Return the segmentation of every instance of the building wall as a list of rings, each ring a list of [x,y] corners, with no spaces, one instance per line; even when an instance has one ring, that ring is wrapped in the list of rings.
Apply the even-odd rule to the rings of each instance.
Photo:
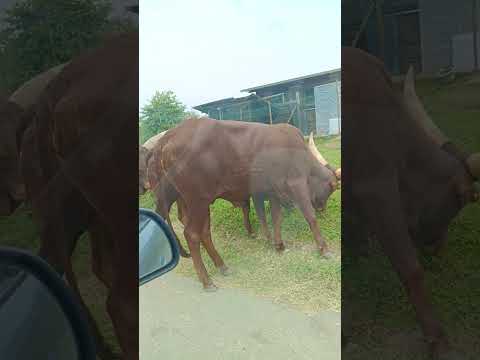
[[[256,94],[263,97],[277,94],[282,92],[286,94],[286,99],[290,103],[287,105],[274,107],[272,113],[275,122],[283,122],[287,121],[293,111],[293,115],[290,123],[299,128],[305,135],[312,131],[316,131],[314,87],[326,84],[341,80],[341,71],[338,72],[310,78],[298,82],[294,82],[257,90]],[[295,109],[298,91],[300,102]]]
[[[399,32],[399,27],[405,29],[404,19],[395,14],[402,12],[418,9],[418,0],[387,0],[383,3],[384,25],[384,32],[385,40],[384,45],[385,63],[387,68],[391,73],[396,74],[400,73],[405,66],[405,59],[401,58],[399,54],[400,50],[405,43],[401,43],[398,36]],[[365,17],[368,13],[370,8],[370,0],[350,0],[347,6],[342,6],[342,45],[346,46],[350,46]],[[375,10],[369,18],[365,29],[356,46],[376,56],[380,56],[377,19]],[[413,62],[420,64],[420,39],[413,40],[414,45],[418,50],[409,55]],[[412,42],[412,38],[407,41]]]
[[[435,73],[441,68],[450,65],[451,57],[451,42],[452,36],[456,34],[472,32],[472,17],[471,13],[472,5],[472,1],[428,0],[419,0],[419,4],[421,11],[420,21],[421,29],[423,66],[426,73]]]
[[[320,85],[326,84],[341,80],[341,72],[339,71],[334,73],[305,79],[259,89],[255,93],[260,97],[266,97],[283,93],[285,102],[283,102],[281,97],[270,99],[271,103],[272,119],[272,123],[285,123],[290,119],[289,123],[297,127],[305,134],[316,130],[314,87]],[[222,114],[221,119],[252,121],[270,124],[269,108],[267,103],[261,100],[253,98],[249,100],[247,104],[243,104],[242,109],[242,115],[240,115],[240,106],[236,103],[226,98],[224,102],[218,102],[211,106],[204,106],[201,111],[209,114],[210,118],[220,119],[220,114],[217,108],[222,108]],[[297,106],[297,91],[299,103]]]

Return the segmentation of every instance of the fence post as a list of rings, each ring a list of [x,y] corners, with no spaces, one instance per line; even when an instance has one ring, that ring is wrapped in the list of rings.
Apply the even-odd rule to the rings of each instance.
[[[478,71],[479,70],[478,63],[478,45],[477,47],[478,42],[477,38],[478,32],[478,13],[477,0],[472,0],[472,17],[473,37],[474,67],[474,71]]]
[[[339,133],[341,133],[341,101],[339,91],[339,82],[337,78],[335,81],[336,98],[337,108],[337,113],[338,125]]]

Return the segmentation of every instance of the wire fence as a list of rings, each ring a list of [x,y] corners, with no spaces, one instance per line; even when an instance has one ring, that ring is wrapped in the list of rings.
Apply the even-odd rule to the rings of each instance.
[[[237,102],[233,104],[223,104],[221,108],[213,108],[208,111],[208,116],[220,120],[235,120],[251,122],[258,122],[268,124],[288,123],[297,127],[306,135],[312,132],[318,135],[333,135],[340,134],[341,130],[340,117],[341,117],[340,94],[340,81],[333,82],[305,89],[293,99],[284,92],[265,97],[262,97],[254,95],[250,98],[242,102]]]

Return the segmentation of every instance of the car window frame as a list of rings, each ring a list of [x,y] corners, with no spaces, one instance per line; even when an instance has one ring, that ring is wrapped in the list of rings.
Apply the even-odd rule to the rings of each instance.
[[[174,235],[172,229],[168,225],[163,218],[162,218],[155,212],[151,210],[143,208],[139,208],[139,217],[142,215],[146,216],[157,223],[164,232],[171,246],[172,252],[172,260],[166,265],[162,268],[154,271],[147,274],[142,277],[139,276],[139,287],[170,271],[177,266],[180,256],[179,245]]]
[[[7,265],[16,266],[34,277],[43,284],[57,301],[68,321],[71,325],[75,339],[80,360],[92,360],[96,359],[96,350],[93,335],[91,334],[85,311],[67,284],[61,277],[48,263],[38,256],[25,250],[12,247],[2,246],[0,249],[0,262]],[[26,277],[16,285],[20,285]]]

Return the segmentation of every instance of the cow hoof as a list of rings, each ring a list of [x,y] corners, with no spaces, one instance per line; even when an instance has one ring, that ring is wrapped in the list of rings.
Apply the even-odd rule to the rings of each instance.
[[[279,253],[283,253],[285,251],[285,247],[283,243],[279,244],[275,244],[275,248],[278,254]]]
[[[220,267],[219,269],[220,273],[224,276],[227,276],[232,275],[232,271],[228,267],[224,265],[225,266]]]
[[[332,252],[329,250],[326,251],[322,253],[321,251],[321,256],[325,259],[332,259],[334,256],[333,252]]]
[[[187,252],[180,251],[180,256],[184,258],[189,258],[192,256]]]
[[[218,290],[217,286],[212,283],[209,284],[205,286],[204,287],[204,291],[207,292],[216,292]]]

